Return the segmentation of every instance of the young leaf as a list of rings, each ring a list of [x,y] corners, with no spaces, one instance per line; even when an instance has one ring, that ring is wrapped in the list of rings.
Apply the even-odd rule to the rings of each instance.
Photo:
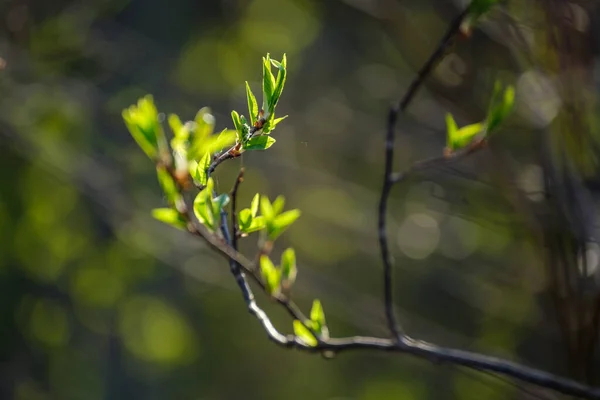
[[[295,253],[293,248],[288,248],[282,253],[281,260],[281,264],[282,286],[287,289],[288,289],[292,286],[295,281],[297,273],[296,262],[296,258]]]
[[[282,121],[286,119],[288,116],[287,114],[286,116],[274,119],[271,129],[272,130],[274,130],[277,125],[278,124]]]
[[[233,130],[224,129],[219,135],[214,135],[210,136],[206,142],[206,147],[205,145],[204,150],[212,154],[223,149],[232,145],[236,142],[237,135],[237,131]]]
[[[251,90],[251,89],[247,81],[246,82],[246,91],[248,106],[249,115],[251,120],[252,126],[256,122],[259,111],[258,109],[258,105],[255,97]]]
[[[456,136],[458,129],[457,125],[451,113],[446,113],[447,136],[447,144],[449,145],[455,141]]]
[[[503,117],[507,117],[508,115],[512,110],[514,106],[515,96],[515,90],[513,86],[509,85],[505,90],[504,94],[503,105]]]
[[[246,142],[245,142],[243,146],[244,150],[265,150],[272,146],[275,142],[277,141],[270,136],[266,135],[258,135],[260,136],[255,136],[250,139]]]
[[[494,94],[491,102],[486,122],[486,126],[488,133],[495,131],[499,126],[508,116],[512,110],[515,98],[515,91],[513,86],[507,86],[501,99],[500,98],[500,84],[497,82],[495,86]]]
[[[188,132],[186,128],[184,131],[184,126],[181,121],[179,117],[175,114],[169,114],[168,119],[168,123],[175,138],[182,140],[187,140]]]
[[[270,239],[274,240],[278,237],[294,222],[298,219],[301,214],[300,210],[294,209],[285,212],[275,217],[274,221],[270,224],[267,224],[269,232],[268,233]]]
[[[244,209],[240,210],[238,214],[238,225],[240,232],[244,233],[248,233],[247,231],[249,227],[250,228],[253,219],[251,211],[248,207]]]
[[[175,205],[180,196],[175,182],[171,176],[164,167],[157,167],[157,177],[160,185],[168,201],[171,205]]]
[[[265,220],[263,216],[257,216],[257,217],[253,219],[251,224],[249,228],[246,231],[246,233],[250,233],[264,229],[266,225]]]
[[[270,61],[279,69],[275,85],[271,99],[270,106],[270,113],[274,113],[275,108],[282,93],[284,86],[286,78],[286,65],[287,63],[286,56],[284,53],[281,64],[273,60]]]
[[[172,226],[178,229],[185,230],[187,229],[187,225],[185,220],[181,217],[180,213],[176,210],[171,208],[161,208],[152,210],[152,216],[156,219],[162,222]]]
[[[302,341],[307,345],[312,347],[317,346],[318,342],[314,335],[311,332],[311,331],[304,326],[300,320],[294,320],[293,323],[294,334]]]
[[[242,141],[243,135],[243,125],[238,114],[234,109],[231,113],[232,118],[235,128],[238,133],[238,141]]]
[[[270,114],[271,112],[269,107],[271,103],[271,99],[275,88],[275,79],[271,71],[270,55],[268,53],[267,56],[263,58],[263,82],[262,86],[263,92],[263,103],[262,107],[265,112],[266,113]]]
[[[168,146],[161,126],[158,119],[158,112],[154,104],[152,96],[148,95],[138,100],[137,105],[133,105],[122,111],[122,116],[127,127],[134,139],[140,147],[151,159],[156,160],[160,154],[166,151]]]
[[[193,179],[203,186],[206,186],[208,177],[207,173],[207,169],[209,168],[211,161],[211,156],[209,152],[206,152],[199,162],[196,163],[196,167],[193,171],[192,175]]]
[[[199,192],[194,201],[193,208],[196,216],[200,222],[213,232],[217,231],[217,226],[216,222],[220,216],[214,213],[214,208],[212,202],[212,195],[214,186],[214,182],[212,178],[208,178],[206,186],[203,190]]]
[[[451,141],[448,145],[452,150],[455,150],[463,148],[470,144],[475,138],[477,136],[485,132],[485,126],[481,123],[476,123],[474,124],[468,125],[461,128],[457,131]]]
[[[268,295],[275,295],[279,291],[280,281],[280,271],[275,267],[270,259],[267,255],[262,255],[260,258],[260,265],[261,273]]]
[[[265,218],[267,222],[273,220],[275,216],[271,203],[267,196],[261,196],[260,199],[260,207],[261,213]]]
[[[194,207],[194,212],[200,223],[206,226],[210,231],[214,232],[216,231],[215,220],[216,219],[213,213],[213,208],[210,199],[201,193],[199,193],[194,202],[193,209]]]
[[[213,133],[214,128],[215,124],[215,119],[211,112],[210,108],[206,107],[202,107],[197,113],[195,119],[195,140],[202,141]]]
[[[326,340],[329,339],[329,331],[327,326],[323,309],[321,302],[317,299],[315,299],[312,306],[310,316],[311,320],[313,323],[313,328],[316,333],[322,338]]]
[[[281,214],[283,210],[285,204],[285,200],[284,196],[280,195],[273,201],[272,205],[273,211],[275,215]]]
[[[321,302],[317,299],[316,298],[313,302],[310,314],[310,319],[320,327],[326,326],[326,322]]]
[[[250,207],[252,218],[256,217],[256,215],[258,211],[260,196],[260,194],[256,193],[251,202],[251,207]]]

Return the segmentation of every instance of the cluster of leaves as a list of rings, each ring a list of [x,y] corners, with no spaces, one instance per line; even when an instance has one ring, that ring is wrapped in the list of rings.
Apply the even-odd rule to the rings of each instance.
[[[310,314],[310,320],[304,321],[295,320],[293,324],[295,335],[308,345],[311,346],[316,346],[318,343],[318,339],[323,340],[329,339],[329,331],[327,326],[323,309],[321,302],[317,299],[314,299]]]
[[[176,114],[170,114],[167,120],[173,136],[169,143],[161,124],[161,118],[151,96],[146,96],[122,112],[126,125],[136,142],[156,165],[158,180],[170,207],[152,210],[154,218],[182,230],[194,230],[182,193],[194,184],[199,190],[193,202],[193,212],[199,222],[213,235],[222,236],[221,225],[223,216],[231,198],[225,193],[217,194],[214,180],[210,175],[216,166],[215,162],[223,153],[235,158],[247,150],[266,150],[276,142],[270,134],[281,121],[287,117],[275,118],[275,110],[282,93],[286,79],[287,63],[285,54],[280,63],[268,55],[263,58],[262,106],[261,110],[247,81],[246,85],[249,119],[232,110],[232,117],[235,129],[224,129],[218,134],[214,134],[215,119],[207,107],[200,109],[194,120],[183,123]],[[259,245],[261,249],[260,266],[260,276],[268,295],[289,297],[297,275],[296,256],[292,247],[283,252],[280,265],[276,267],[268,256],[276,239],[299,218],[301,212],[297,209],[284,211],[285,199],[279,195],[272,203],[267,196],[256,193],[249,208],[242,209],[237,215],[237,235],[245,237],[254,232],[260,233]],[[327,338],[328,332],[321,303],[315,299],[311,312],[311,319],[307,321],[294,321],[294,333],[307,344],[315,345],[318,337]],[[276,77],[273,73],[272,66],[278,70]]]
[[[513,86],[507,86],[503,91],[500,83],[496,82],[494,90],[486,118],[482,121],[459,128],[458,127],[451,113],[446,113],[447,137],[447,149],[454,151],[458,150],[467,146],[475,141],[484,139],[497,130],[501,124],[509,115],[513,109],[515,97],[515,91]]]
[[[232,119],[236,130],[238,143],[240,143],[240,150],[264,150],[270,147],[275,143],[275,139],[269,135],[281,121],[288,117],[275,118],[275,108],[281,96],[286,79],[287,69],[287,61],[285,53],[281,62],[271,59],[269,54],[263,58],[263,74],[262,85],[263,99],[262,108],[259,110],[257,101],[247,81],[246,84],[246,92],[250,122],[236,111],[232,111]],[[278,69],[277,77],[273,76],[272,66]]]

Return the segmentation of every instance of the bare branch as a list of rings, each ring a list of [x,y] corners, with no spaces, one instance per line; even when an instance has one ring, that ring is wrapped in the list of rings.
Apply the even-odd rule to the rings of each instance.
[[[378,235],[382,260],[384,268],[384,307],[389,329],[394,338],[400,343],[400,334],[402,330],[395,315],[393,303],[392,265],[393,261],[389,251],[386,226],[387,204],[390,192],[394,183],[400,180],[400,177],[393,175],[393,167],[395,128],[399,112],[404,112],[437,63],[443,58],[447,49],[460,29],[461,24],[468,13],[469,6],[462,13],[455,17],[442,38],[438,46],[412,81],[407,91],[398,104],[390,108],[388,116],[387,131],[385,141],[385,161],[383,185],[378,208]]]

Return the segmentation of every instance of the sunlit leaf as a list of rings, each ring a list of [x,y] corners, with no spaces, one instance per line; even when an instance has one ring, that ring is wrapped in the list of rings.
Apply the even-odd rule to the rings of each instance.
[[[266,287],[267,293],[271,295],[275,295],[279,291],[280,281],[280,272],[274,265],[270,259],[267,255],[262,255],[260,258],[260,263],[261,275]]]
[[[265,218],[268,222],[274,219],[275,215],[270,201],[267,196],[261,196],[260,199],[260,207],[261,213]]]
[[[252,217],[254,218],[256,215],[258,211],[260,198],[260,194],[256,193],[251,202],[251,206],[250,208]]]
[[[208,138],[205,148],[203,150],[212,154],[219,151],[231,146],[236,142],[237,132],[234,130],[225,129],[218,134],[220,135],[213,135]]]
[[[157,160],[160,154],[166,151],[167,147],[165,136],[158,119],[158,112],[154,104],[152,96],[148,95],[139,99],[137,105],[133,105],[128,108],[123,110],[122,115],[125,123],[133,138],[144,152],[153,160]]]
[[[275,215],[276,215],[280,214],[283,210],[285,204],[285,200],[284,196],[280,195],[273,201],[272,206],[273,211]]]
[[[185,230],[187,229],[187,225],[186,221],[182,218],[180,214],[177,210],[170,208],[161,208],[157,209],[152,209],[152,216],[156,219],[162,222],[172,226],[178,229]]]
[[[239,211],[238,216],[238,222],[239,230],[243,233],[248,233],[247,230],[250,226],[252,222],[252,214],[250,209],[246,208]]]
[[[207,169],[209,168],[211,161],[211,155],[207,151],[200,160],[200,161],[196,163],[196,167],[193,171],[192,176],[195,181],[202,186],[206,186],[208,177],[207,173]]]
[[[311,331],[304,326],[300,320],[294,320],[293,323],[294,334],[302,341],[307,345],[313,347],[319,344],[317,340],[311,332]]]
[[[296,260],[295,252],[293,248],[288,248],[282,253],[281,260],[281,266],[282,286],[288,288],[292,286],[295,281],[297,273]]]
[[[157,167],[157,174],[158,180],[163,191],[169,203],[174,206],[180,197],[180,193],[179,192],[176,184],[170,173],[163,167]]]
[[[271,113],[273,113],[281,95],[285,84],[286,78],[286,73],[287,73],[286,69],[287,61],[286,56],[284,53],[281,63],[275,61],[274,59],[270,61],[279,69],[273,92],[271,99],[270,104]]]
[[[220,215],[215,214],[212,199],[212,194],[214,186],[214,182],[212,178],[208,178],[206,187],[203,190],[199,192],[194,201],[193,208],[196,216],[200,222],[213,232],[217,231],[217,222]]]
[[[294,222],[298,219],[301,214],[300,210],[294,209],[295,210],[290,210],[276,216],[272,224],[267,224],[269,231],[268,233],[271,240],[274,240],[278,237]]]
[[[468,125],[459,129],[451,139],[451,142],[449,143],[449,147],[454,150],[463,148],[470,144],[474,139],[478,135],[483,133],[485,128],[482,123],[476,123],[474,124]]]
[[[243,136],[243,127],[239,114],[234,109],[231,113],[232,118],[235,128],[238,133],[238,140],[241,141]]]
[[[316,298],[313,302],[310,314],[310,319],[315,323],[318,328],[316,329],[320,330],[322,327],[326,326],[326,322],[324,313],[323,308],[321,302],[317,299]]]
[[[184,132],[184,126],[181,121],[179,117],[175,114],[169,114],[168,119],[168,123],[174,136],[177,138],[181,138],[181,136],[185,136],[185,139],[187,139],[187,128]]]
[[[270,113],[269,108],[275,87],[275,79],[271,71],[270,55],[268,53],[267,56],[263,58],[263,80],[262,84],[263,94],[263,109],[266,113]]]
[[[215,119],[211,112],[210,108],[206,107],[202,107],[197,113],[195,119],[195,140],[202,142],[205,138],[209,136],[213,133],[215,124]]]
[[[266,135],[258,135],[260,136],[255,136],[248,140],[243,146],[244,150],[265,150],[272,146],[272,145],[277,141],[270,136]]]

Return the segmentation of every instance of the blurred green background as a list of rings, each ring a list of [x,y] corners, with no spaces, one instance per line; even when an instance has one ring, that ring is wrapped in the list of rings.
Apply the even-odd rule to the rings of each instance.
[[[246,179],[240,190],[240,204],[247,204],[256,192],[285,195],[289,206],[302,209],[302,218],[281,238],[274,255],[290,245],[296,248],[300,269],[294,298],[307,310],[313,298],[322,299],[332,336],[359,334],[386,335],[381,298],[381,267],[376,236],[376,211],[383,165],[383,136],[388,106],[407,87],[415,72],[433,50],[459,5],[450,1],[182,0],[167,2],[152,0],[3,0],[0,5],[0,243],[0,399],[58,399],[322,399],[339,400],[528,398],[522,386],[450,366],[384,353],[344,353],[332,360],[275,347],[247,311],[223,260],[201,242],[151,219],[150,210],[164,205],[152,165],[134,143],[121,120],[121,110],[151,92],[160,111],[192,119],[199,108],[210,105],[217,119],[217,129],[231,127],[230,110],[246,111],[244,80],[258,90],[261,76],[260,57],[269,51],[275,59],[288,54],[289,75],[277,113],[291,116],[274,131],[278,143],[266,153],[255,152],[223,165],[216,176],[220,191],[228,191],[241,164],[246,167]],[[390,207],[390,236],[394,259],[397,309],[405,329],[417,338],[515,359],[553,372],[564,373],[556,325],[544,294],[546,283],[539,257],[511,203],[481,179],[466,179],[465,174],[481,177],[499,172],[484,156],[477,155],[454,169],[428,171],[394,190]],[[452,111],[461,125],[483,117],[495,77],[527,84],[527,64],[511,54],[496,26],[456,45],[399,123],[396,166],[441,153],[444,143],[444,112]],[[535,194],[540,172],[528,161],[530,133],[552,120],[557,107],[552,97],[522,98],[513,128],[504,140],[513,147],[519,182]],[[261,294],[258,298],[281,331],[291,332],[291,320]],[[248,239],[241,247],[250,256],[257,245]]]

